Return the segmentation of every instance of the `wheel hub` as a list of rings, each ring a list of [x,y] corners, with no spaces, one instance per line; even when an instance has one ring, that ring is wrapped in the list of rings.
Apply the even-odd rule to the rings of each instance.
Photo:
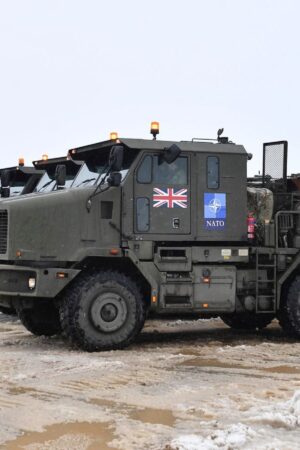
[[[111,322],[116,319],[118,312],[117,308],[113,304],[109,303],[103,306],[100,313],[101,314],[101,318],[106,322]]]
[[[121,328],[124,323],[125,323],[127,315],[127,307],[126,303],[122,297],[115,293],[110,292],[106,292],[101,294],[95,298],[91,306],[90,311],[90,319],[94,327],[100,331],[107,333],[115,331]]]

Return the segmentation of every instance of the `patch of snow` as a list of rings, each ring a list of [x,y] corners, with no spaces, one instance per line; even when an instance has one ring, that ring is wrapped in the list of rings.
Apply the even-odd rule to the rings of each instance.
[[[171,448],[182,450],[232,450],[242,448],[245,444],[256,436],[256,432],[251,428],[245,425],[237,423],[224,430],[218,430],[207,437],[199,436],[195,434],[181,436],[171,442]]]
[[[300,426],[300,390],[297,390],[289,401],[272,404],[258,410],[254,408],[248,411],[251,416],[249,419],[251,422],[256,423],[268,425],[274,428],[284,428],[293,429]]]

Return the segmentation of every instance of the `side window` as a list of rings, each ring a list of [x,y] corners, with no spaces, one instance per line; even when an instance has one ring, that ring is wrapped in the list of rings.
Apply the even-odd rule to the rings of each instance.
[[[145,156],[138,170],[137,175],[137,181],[140,183],[151,183],[152,177],[152,157],[150,156]]]
[[[153,156],[153,182],[161,184],[188,185],[188,161],[187,157],[178,157],[173,163],[169,164],[166,162],[160,160],[159,156]]]
[[[218,189],[219,187],[219,158],[214,156],[208,156],[207,159],[207,187],[210,189]]]
[[[148,231],[149,230],[150,218],[150,203],[148,198],[144,197],[139,197],[141,198],[137,198],[136,205],[136,225],[137,231],[142,232]]]

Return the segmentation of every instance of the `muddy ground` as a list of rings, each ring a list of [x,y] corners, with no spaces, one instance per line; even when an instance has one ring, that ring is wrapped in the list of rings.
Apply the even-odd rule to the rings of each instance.
[[[154,449],[166,450],[273,449],[300,449],[300,342],[283,337],[281,330],[276,322],[262,332],[241,334],[231,330],[218,319],[207,321],[148,321],[137,342],[127,350],[88,354],[68,347],[60,337],[49,338],[32,336],[15,320],[0,314],[0,448],[11,450],[70,449],[82,450],[115,449],[129,450]]]

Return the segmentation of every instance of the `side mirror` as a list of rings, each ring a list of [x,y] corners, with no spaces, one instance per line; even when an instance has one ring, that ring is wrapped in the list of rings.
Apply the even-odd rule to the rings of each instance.
[[[169,147],[164,149],[162,156],[163,161],[167,162],[169,164],[173,163],[178,157],[180,155],[181,151],[181,149],[175,144],[173,144]]]
[[[1,173],[1,197],[6,198],[8,198],[10,195],[10,172],[7,170],[3,170]]]
[[[120,186],[122,180],[122,176],[120,172],[111,172],[107,180],[108,185],[111,187],[115,187]]]
[[[111,149],[109,157],[109,164],[110,170],[114,172],[118,172],[122,169],[124,153],[124,148],[121,146],[113,146]]]
[[[57,165],[55,171],[55,179],[57,186],[57,188],[58,190],[63,189],[66,183],[66,166],[61,164],[59,165]]]

